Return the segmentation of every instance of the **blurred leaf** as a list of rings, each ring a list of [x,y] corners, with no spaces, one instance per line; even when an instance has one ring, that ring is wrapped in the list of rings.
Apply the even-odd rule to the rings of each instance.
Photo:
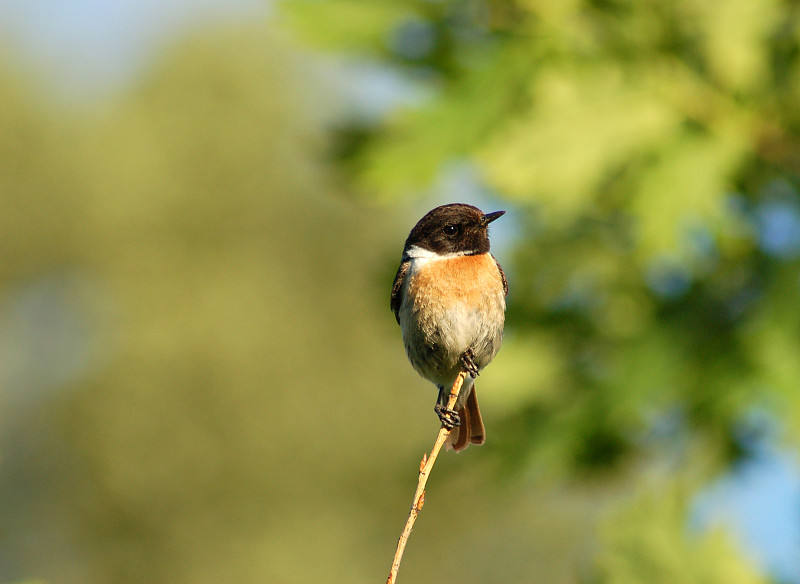
[[[486,161],[489,180],[497,189],[523,201],[541,201],[547,211],[559,217],[570,217],[585,212],[593,203],[592,193],[611,172],[633,156],[649,148],[675,131],[679,118],[671,108],[647,88],[647,75],[639,75],[629,78],[617,66],[600,66],[570,70],[543,70],[531,86],[531,108],[489,142],[481,158]]]
[[[415,14],[412,3],[401,0],[378,0],[371,2],[364,2],[357,0],[301,0],[281,3],[281,13],[287,24],[302,34],[304,40],[315,46],[348,50],[382,50],[389,43],[392,30],[401,19],[409,18]]]
[[[598,581],[611,584],[658,583],[671,584],[677,582],[692,584],[727,582],[732,584],[767,583],[767,579],[756,570],[753,562],[747,560],[724,532],[715,530],[704,534],[693,533],[686,529],[686,514],[687,492],[674,485],[663,485],[652,492],[642,495],[628,507],[610,517],[601,531],[602,550],[597,560]]]
[[[725,183],[725,177],[731,176],[748,152],[741,131],[728,131],[717,134],[683,135],[675,143],[665,140],[659,158],[642,173],[640,188],[631,206],[631,213],[637,220],[636,229],[639,242],[638,252],[646,260],[658,255],[672,255],[684,261],[692,261],[690,245],[692,229],[711,228],[713,233],[725,230],[730,217],[727,212],[726,199],[731,185]]]
[[[471,73],[439,99],[429,102],[416,109],[404,109],[391,119],[383,132],[371,142],[371,147],[358,159],[363,171],[362,181],[367,189],[377,189],[378,196],[387,199],[395,199],[427,184],[436,177],[443,164],[474,154],[475,145],[492,136],[509,112],[524,109],[528,100],[523,81],[531,70],[530,57],[522,52],[519,46],[513,44],[509,47],[491,50],[482,55],[483,60],[470,69]]]
[[[768,44],[780,23],[781,13],[780,3],[773,0],[736,0],[720,4],[710,0],[697,1],[698,21],[705,36],[704,43],[711,74],[724,85],[736,91],[758,91],[760,86],[767,81],[769,70]]]

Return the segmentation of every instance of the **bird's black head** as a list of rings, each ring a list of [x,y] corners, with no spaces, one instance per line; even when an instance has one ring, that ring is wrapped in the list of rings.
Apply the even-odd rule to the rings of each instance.
[[[506,211],[501,211],[485,214],[477,208],[466,204],[456,203],[436,207],[425,215],[411,231],[405,243],[404,254],[415,247],[442,255],[453,254],[475,255],[489,252],[490,246],[488,234],[488,224],[503,215]]]

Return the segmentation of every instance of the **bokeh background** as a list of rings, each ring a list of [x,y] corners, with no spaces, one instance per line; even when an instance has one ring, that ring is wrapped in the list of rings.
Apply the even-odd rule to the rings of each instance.
[[[400,571],[400,582],[800,584],[800,4],[793,0],[291,0],[7,1],[0,2],[0,582],[50,584],[383,582],[415,488],[417,464],[437,433],[433,388],[408,366],[387,298],[405,236],[421,214],[437,204],[460,201],[509,212],[493,226],[493,251],[505,268],[511,287],[505,345],[478,383],[489,437],[486,446],[439,459]]]

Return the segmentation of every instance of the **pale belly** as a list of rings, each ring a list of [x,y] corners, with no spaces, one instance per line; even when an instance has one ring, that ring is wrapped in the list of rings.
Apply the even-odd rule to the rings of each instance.
[[[502,339],[505,310],[505,300],[501,276],[493,258],[487,254],[479,256],[460,256],[446,259],[422,260],[411,266],[405,285],[407,289],[399,313],[404,343],[410,361],[419,374],[441,387],[452,383],[461,368],[460,357],[468,349],[472,350],[474,363],[481,369],[489,364],[499,349]]]

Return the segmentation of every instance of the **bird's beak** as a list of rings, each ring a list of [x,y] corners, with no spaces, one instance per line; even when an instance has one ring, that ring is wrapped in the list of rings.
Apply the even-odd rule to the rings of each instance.
[[[484,214],[482,218],[482,224],[487,225],[493,221],[497,219],[506,213],[506,211],[496,211],[488,214]]]

